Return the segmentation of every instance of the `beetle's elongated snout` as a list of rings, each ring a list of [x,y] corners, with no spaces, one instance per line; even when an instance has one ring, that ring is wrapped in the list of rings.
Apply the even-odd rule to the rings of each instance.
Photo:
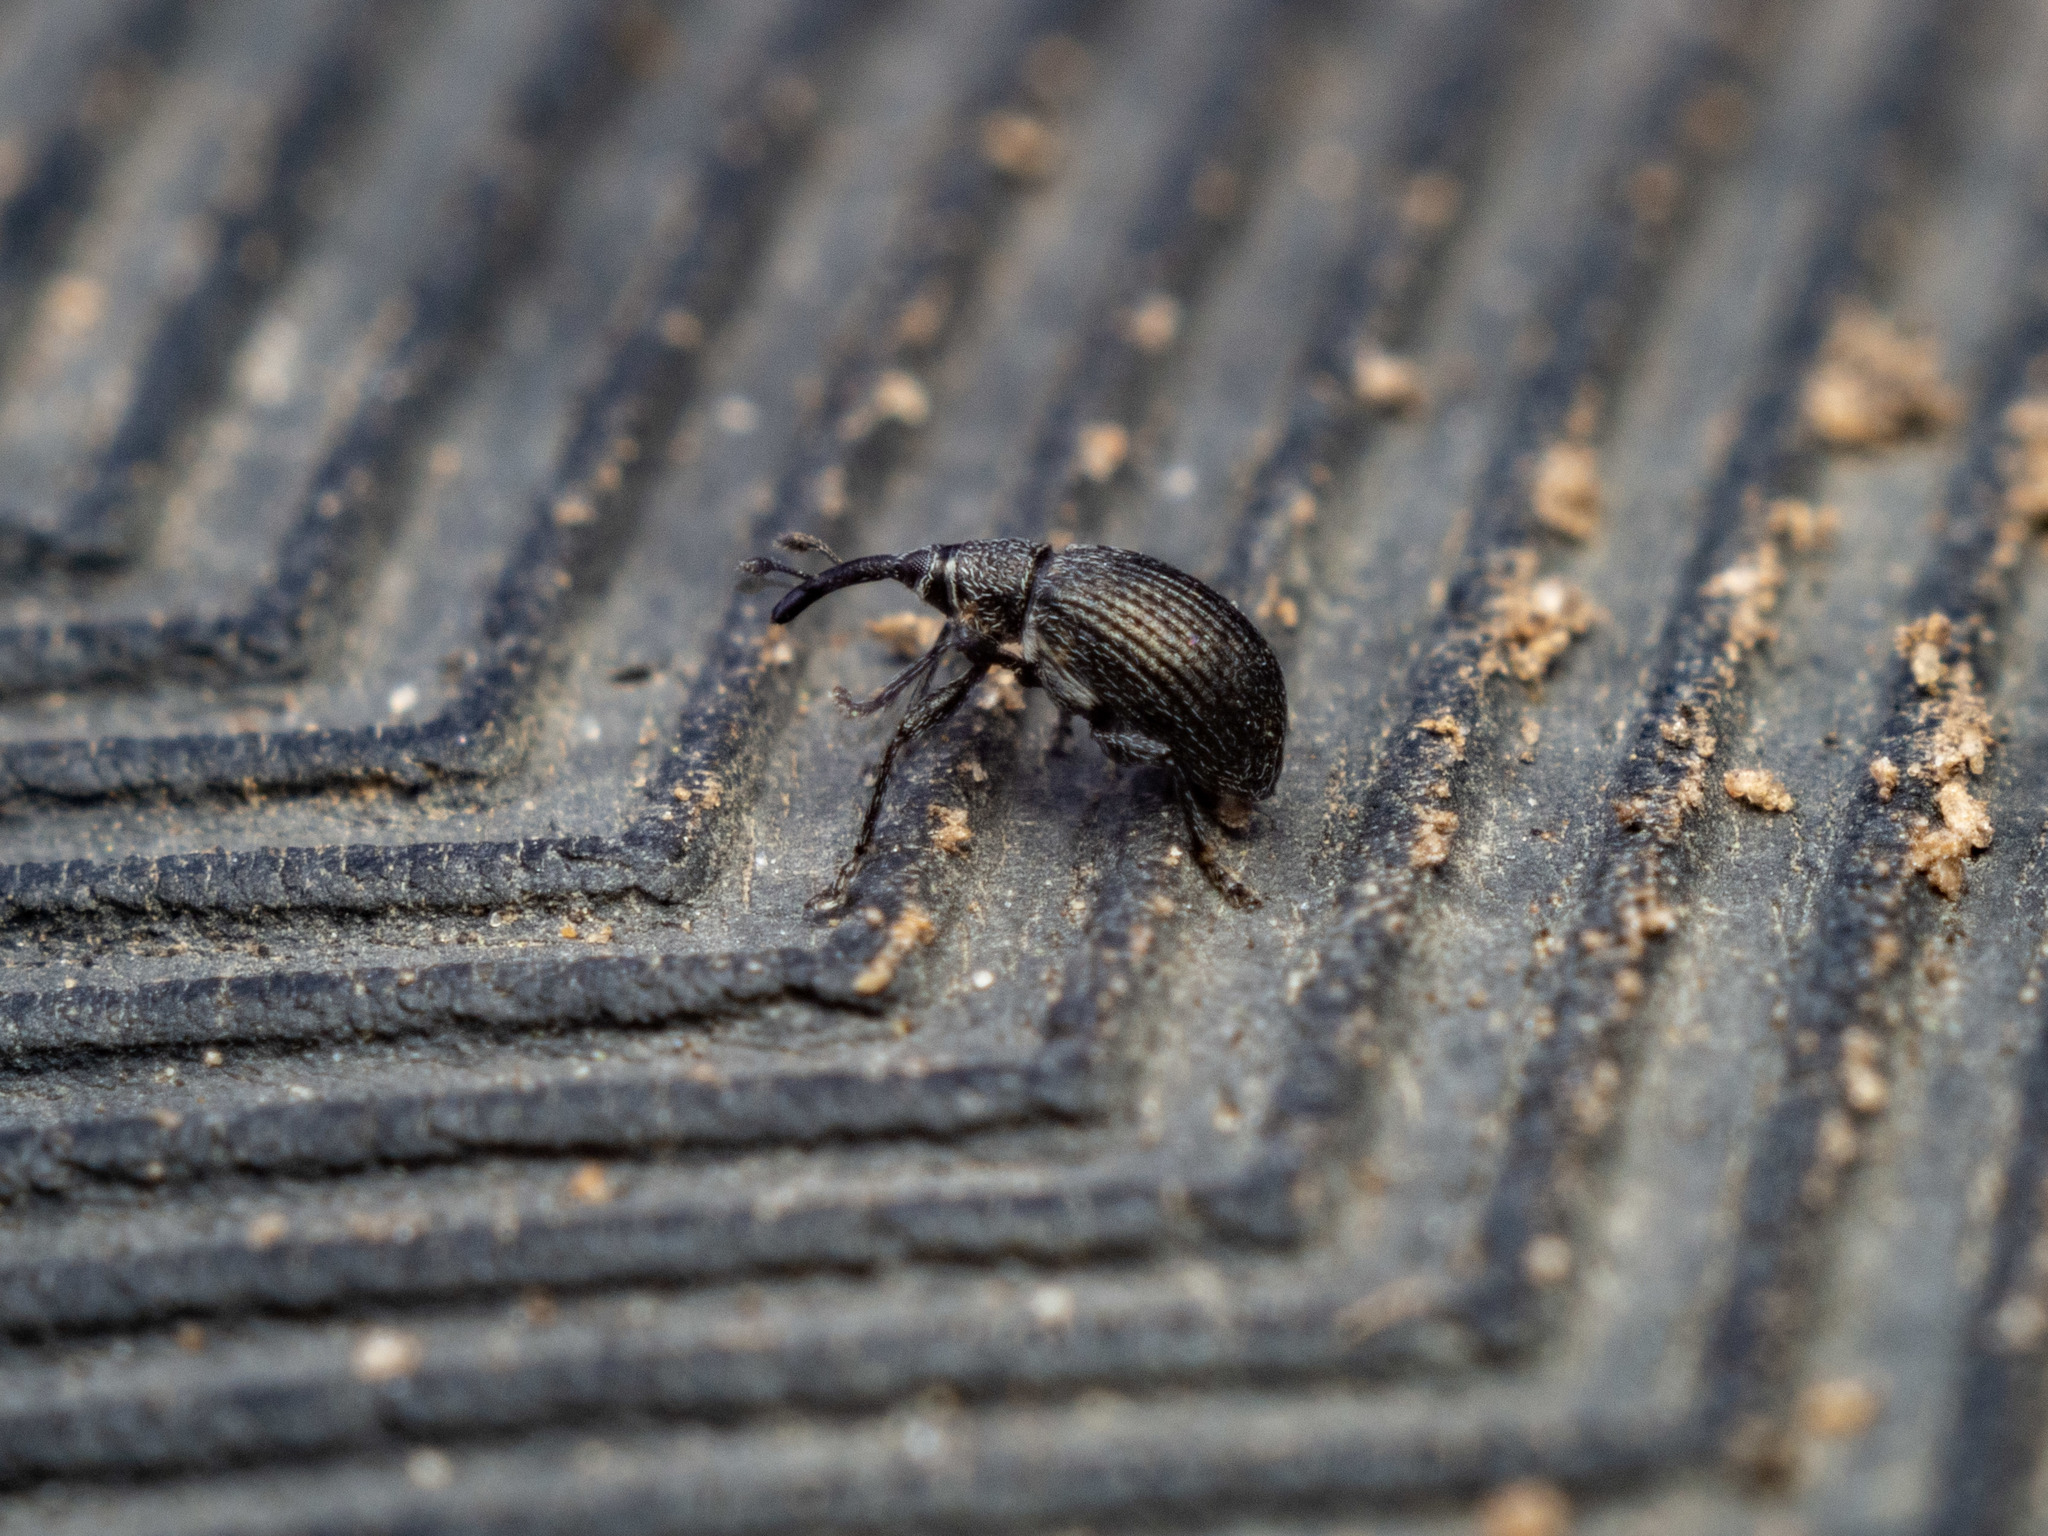
[[[771,615],[771,622],[786,625],[820,598],[849,586],[883,580],[896,580],[913,586],[919,572],[906,557],[898,555],[873,555],[843,562],[807,578],[780,597]]]

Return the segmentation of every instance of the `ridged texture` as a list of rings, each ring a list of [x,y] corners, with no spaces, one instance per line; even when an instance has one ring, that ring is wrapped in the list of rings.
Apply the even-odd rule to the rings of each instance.
[[[2039,537],[2048,438],[2047,14],[2021,0],[769,0],[17,1],[0,6],[0,1529],[42,1532],[1535,1532],[2024,1533],[2042,1527],[2048,1333],[2048,1020],[2041,976],[2048,667]],[[1112,769],[1086,728],[1055,752],[1053,709],[986,686],[901,760],[844,907],[803,914],[848,851],[892,720],[836,711],[901,672],[934,613],[893,581],[849,585],[799,615],[735,574],[789,531],[855,554],[980,546],[1016,598],[1039,549],[1032,641],[1123,707],[1127,756],[1164,748],[1207,790],[1270,798],[1222,857],[1266,905],[1235,911],[1194,870],[1169,775]]]

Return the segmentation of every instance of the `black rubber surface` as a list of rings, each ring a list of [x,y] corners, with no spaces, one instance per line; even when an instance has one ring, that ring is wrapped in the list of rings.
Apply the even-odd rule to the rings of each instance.
[[[7,0],[0,38],[0,1532],[458,1532],[1970,1533],[2048,1531],[2048,1025],[2039,976],[2048,908],[2048,632],[2013,405],[2048,393],[2048,10],[2024,0],[435,0]],[[868,624],[914,606],[894,587],[841,593],[780,631],[734,567],[789,530],[858,554],[998,535],[1122,544],[1196,571],[1258,620],[1285,665],[1293,717],[1280,792],[1224,851],[1266,904],[1234,913],[1195,869],[1167,783],[1054,744],[1051,709],[990,688],[902,763],[847,916],[805,917],[848,849],[888,724],[835,711],[901,665]],[[1874,316],[1944,381],[1924,430],[1831,445],[1810,410],[1838,326]],[[1991,840],[1930,871],[1930,841],[1981,804]],[[1598,468],[1598,507],[1555,508],[1558,467]],[[1723,773],[1770,771],[1792,809],[1738,802]],[[1940,771],[1981,691],[1991,728]],[[1833,537],[1809,537],[1786,500],[1835,509]]]

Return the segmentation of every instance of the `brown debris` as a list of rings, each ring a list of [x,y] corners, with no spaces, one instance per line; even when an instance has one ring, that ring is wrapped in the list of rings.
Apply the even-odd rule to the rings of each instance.
[[[1883,1395],[1866,1382],[1855,1378],[1842,1378],[1812,1383],[1799,1395],[1796,1414],[1800,1426],[1810,1436],[1822,1439],[1847,1439],[1861,1435],[1874,1424],[1883,1408]]]
[[[1450,840],[1459,825],[1459,819],[1454,812],[1426,807],[1418,810],[1418,829],[1411,843],[1410,868],[1419,871],[1437,867],[1445,861],[1450,850]]]
[[[579,1166],[576,1172],[565,1182],[564,1193],[571,1202],[587,1205],[601,1205],[610,1203],[615,1197],[616,1190],[603,1163],[588,1161]]]
[[[1728,639],[1724,645],[1724,658],[1735,663],[1752,650],[1776,638],[1776,628],[1764,617],[1775,608],[1778,593],[1787,576],[1775,542],[1766,540],[1748,558],[1720,572],[1704,585],[1703,595],[1733,600],[1734,606],[1728,620]]]
[[[1597,531],[1602,507],[1602,490],[1597,452],[1583,443],[1557,442],[1547,448],[1536,468],[1531,493],[1533,513],[1540,524],[1573,540],[1583,541]]]
[[[991,669],[979,692],[975,707],[985,712],[992,712],[999,709],[1007,713],[1019,713],[1026,709],[1028,701],[1015,673],[1007,667],[996,667]]]
[[[1949,426],[1960,412],[1955,391],[1941,379],[1938,353],[1927,339],[1908,339],[1888,320],[1861,306],[1849,306],[1838,315],[1824,343],[1818,363],[1806,381],[1802,404],[1806,427],[1822,443],[1833,448],[1864,449],[1885,446]]]
[[[1888,1105],[1889,1087],[1881,1065],[1882,1047],[1877,1036],[1860,1027],[1853,1027],[1844,1032],[1840,1071],[1846,1104],[1855,1113],[1869,1115],[1881,1112]]]
[[[1771,536],[1780,540],[1794,553],[1807,554],[1830,548],[1839,534],[1841,523],[1839,510],[1831,506],[1814,507],[1811,503],[1796,498],[1780,497],[1770,503],[1767,528]]]
[[[1178,336],[1181,320],[1181,305],[1172,295],[1161,292],[1150,294],[1135,306],[1126,318],[1124,332],[1127,339],[1141,351],[1150,354],[1158,354],[1169,348]]]
[[[1086,478],[1099,484],[1109,481],[1124,464],[1130,451],[1130,436],[1126,428],[1113,422],[1102,422],[1084,427],[1079,434],[1076,446],[1075,465]]]
[[[388,1327],[374,1327],[364,1332],[352,1347],[350,1358],[351,1374],[359,1381],[373,1384],[407,1377],[416,1372],[424,1357],[424,1345],[417,1335]]]
[[[944,853],[958,855],[963,853],[974,835],[969,826],[967,811],[963,808],[934,804],[928,807],[929,817],[932,822],[931,841],[933,847]]]
[[[1936,829],[1924,815],[1913,819],[1907,853],[1912,870],[1925,874],[1931,887],[1947,899],[1957,899],[1966,887],[1962,860],[1972,852],[1989,847],[1994,829],[1982,802],[1977,800],[1959,778],[1941,784],[1936,801],[1944,824]]]
[[[1572,1523],[1571,1505],[1565,1494],[1551,1482],[1529,1479],[1507,1484],[1488,1495],[1479,1506],[1477,1521],[1478,1536],[1568,1536]]]
[[[1576,588],[1556,578],[1533,579],[1537,561],[1533,550],[1517,551],[1509,574],[1499,582],[1482,627],[1483,647],[1478,666],[1482,675],[1508,674],[1526,682],[1538,682],[1575,639],[1584,634],[1598,617],[1598,609]]]
[[[867,623],[868,632],[885,643],[891,655],[899,659],[913,659],[927,651],[937,640],[945,622],[942,616],[928,611],[902,610]]]
[[[1412,361],[1369,345],[1358,349],[1353,358],[1352,382],[1354,393],[1359,402],[1375,410],[1398,414],[1419,410],[1427,399],[1419,370]]]
[[[2005,425],[2014,442],[2004,465],[2007,485],[2005,503],[2008,514],[2038,523],[2048,520],[2048,394],[2036,394],[2015,402],[2006,412]]]
[[[1879,799],[1884,802],[1890,801],[1901,779],[1900,771],[1888,756],[1879,756],[1869,764],[1869,771],[1878,791]]]
[[[1931,887],[1948,899],[1957,899],[1966,887],[1963,860],[1990,845],[1994,829],[1984,805],[1968,790],[1967,778],[1982,773],[1994,741],[1989,710],[1976,685],[1966,646],[1947,616],[1937,611],[1899,628],[1894,637],[1896,650],[1907,661],[1917,686],[1928,696],[1920,706],[1921,731],[1915,760],[1905,771],[1910,778],[1934,786],[1940,827],[1924,815],[1914,817],[1908,829],[1908,859],[1911,869],[1925,875]],[[1896,768],[1885,762],[1886,774],[1871,766],[1883,800],[1898,783]]]
[[[1723,777],[1723,787],[1729,797],[1749,804],[1761,810],[1776,813],[1789,812],[1794,808],[1795,800],[1775,774],[1763,769],[1730,770]]]
[[[984,118],[980,126],[980,147],[983,158],[999,170],[1024,180],[1041,180],[1051,175],[1060,163],[1062,147],[1058,133],[1045,122],[1029,114],[1015,111],[997,111]]]
[[[1462,760],[1465,752],[1467,733],[1463,725],[1449,715],[1444,714],[1417,722],[1416,730],[1439,736],[1450,741],[1457,759]]]
[[[1925,692],[1936,693],[1948,672],[1942,657],[1942,649],[1950,642],[1953,632],[1951,620],[1938,611],[1898,628],[1894,635],[1895,650],[1908,661],[1916,683]]]
[[[935,926],[925,912],[914,906],[908,906],[889,926],[884,942],[868,963],[852,980],[852,990],[860,996],[872,996],[885,990],[892,982],[902,962],[919,946],[931,943],[936,934]]]
[[[1277,618],[1284,628],[1293,629],[1299,622],[1299,606],[1294,598],[1284,593],[1277,573],[1269,573],[1264,591],[1252,614],[1259,623],[1268,623]]]

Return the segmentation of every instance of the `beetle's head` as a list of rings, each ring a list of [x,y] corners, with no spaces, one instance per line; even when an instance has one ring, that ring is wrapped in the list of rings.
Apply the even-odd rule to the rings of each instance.
[[[963,628],[996,644],[1019,641],[1033,568],[1039,547],[1026,541],[1006,539],[927,547],[899,555],[875,555],[839,563],[810,576],[785,562],[769,558],[747,561],[741,570],[751,579],[775,573],[800,579],[777,602],[771,616],[773,623],[788,624],[818,599],[849,586],[883,580],[897,580]]]
[[[932,547],[903,557],[906,566],[918,562],[917,579],[905,581],[928,603],[953,619],[963,628],[997,645],[1020,641],[1034,566],[1040,547],[1024,540],[1001,539]]]

